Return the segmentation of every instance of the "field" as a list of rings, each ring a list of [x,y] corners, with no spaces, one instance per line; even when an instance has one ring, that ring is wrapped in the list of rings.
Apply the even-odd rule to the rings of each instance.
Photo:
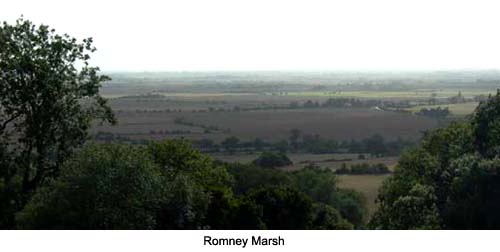
[[[379,134],[388,139],[402,138],[407,139],[419,139],[422,131],[436,127],[437,123],[433,119],[406,114],[382,111],[367,108],[365,109],[305,109],[287,110],[283,109],[252,111],[226,112],[166,112],[162,111],[150,112],[125,111],[117,113],[119,125],[112,127],[104,125],[94,127],[94,132],[105,131],[126,135],[133,138],[156,139],[168,138],[173,136],[158,134],[151,134],[152,131],[157,132],[168,130],[189,131],[189,134],[179,134],[174,137],[184,137],[190,139],[200,139],[207,138],[219,141],[230,136],[236,136],[243,140],[251,140],[259,138],[274,142],[288,139],[291,129],[298,129],[307,134],[317,135],[328,139],[343,140],[360,139],[368,137],[374,134]],[[208,133],[204,130],[203,126],[217,128]],[[176,123],[176,119],[182,119],[185,124]]]
[[[442,122],[434,118],[415,115],[421,108],[448,107],[452,113],[451,120],[463,118],[473,112],[477,105],[476,96],[492,94],[498,85],[487,78],[496,78],[496,74],[486,72],[480,80],[475,73],[459,73],[449,74],[444,72],[428,73],[383,74],[333,73],[299,73],[265,72],[261,73],[173,73],[115,74],[113,82],[103,87],[101,91],[109,100],[119,122],[116,126],[95,124],[91,133],[104,132],[134,140],[156,140],[178,138],[193,140],[208,140],[218,144],[231,137],[237,137],[240,142],[249,142],[259,139],[268,143],[289,142],[292,130],[300,130],[302,139],[308,136],[341,142],[361,141],[376,134],[381,135],[387,142],[399,139],[417,142],[424,131],[442,126]],[[283,169],[292,171],[310,164],[336,170],[344,163],[348,166],[361,163],[383,163],[391,169],[397,164],[398,154],[377,156],[362,152],[366,159],[359,159],[359,153],[344,150],[321,154],[301,150],[286,153],[294,164]],[[376,209],[375,200],[379,186],[388,175],[340,175],[340,187],[355,189],[365,194],[371,214]],[[225,150],[207,153],[215,159],[230,162],[250,163],[263,151],[249,149],[229,152]],[[326,107],[321,105],[329,100],[340,98],[356,99],[360,102],[377,101],[381,104],[396,104],[395,108],[381,109],[379,105],[353,106],[349,103],[339,107]],[[466,103],[454,104],[448,101],[460,93]],[[436,99],[440,105],[426,105],[430,99]],[[400,111],[397,104],[402,104]]]
[[[323,92],[319,91],[313,92],[291,92],[286,94],[290,96],[307,97],[351,97],[355,98],[378,99],[429,99],[430,97],[439,98],[446,98],[454,96],[460,91],[464,97],[468,98],[487,93],[493,93],[494,89],[486,89],[482,90],[478,89],[417,89],[409,91],[385,91],[375,90],[359,91]]]
[[[435,108],[439,107],[443,108],[447,107],[450,111],[453,116],[465,116],[470,115],[474,111],[478,104],[477,102],[470,102],[468,103],[453,104],[443,105],[432,105],[416,106],[411,108],[410,111],[413,112],[417,112],[424,108]]]

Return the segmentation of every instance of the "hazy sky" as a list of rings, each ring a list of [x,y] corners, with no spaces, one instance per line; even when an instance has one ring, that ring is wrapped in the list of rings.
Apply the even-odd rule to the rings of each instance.
[[[13,21],[22,14],[29,20],[50,25],[57,30],[79,38],[93,36],[98,50],[94,56],[94,63],[109,71],[124,70],[141,71],[186,70],[379,70],[490,68],[500,68],[500,1],[471,0],[467,1],[453,0],[364,0],[324,1],[306,0],[302,1],[284,0],[188,0],[162,1],[142,0],[138,1],[80,0],[2,0],[0,7],[0,20]]]

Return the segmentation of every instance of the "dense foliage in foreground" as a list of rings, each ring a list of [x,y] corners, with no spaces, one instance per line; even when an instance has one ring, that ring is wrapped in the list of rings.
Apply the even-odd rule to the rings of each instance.
[[[355,192],[341,190],[336,187],[337,180],[333,172],[313,167],[291,173],[248,165],[236,165],[216,164],[207,156],[193,149],[183,140],[154,143],[146,147],[138,147],[123,145],[90,145],[85,147],[63,165],[60,177],[44,184],[35,194],[23,210],[16,215],[17,227],[31,229],[262,229],[350,229],[354,227],[362,227],[366,211],[363,197]]]
[[[370,224],[371,228],[386,229],[500,229],[500,157],[500,89],[495,96],[490,97],[487,101],[480,103],[471,119],[464,123],[455,123],[445,128],[427,132],[419,148],[406,152],[401,158],[393,176],[386,181],[380,190],[378,198],[379,208],[372,219]]]

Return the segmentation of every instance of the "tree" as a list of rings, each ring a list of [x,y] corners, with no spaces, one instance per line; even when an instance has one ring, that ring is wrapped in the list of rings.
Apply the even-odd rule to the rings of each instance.
[[[245,164],[233,163],[228,165],[228,171],[234,179],[233,188],[234,193],[238,195],[245,194],[252,190],[254,188],[259,188],[274,185],[278,186],[283,185],[292,185],[292,178],[290,178],[289,173],[276,169],[262,169],[261,167],[257,167],[253,165]]]
[[[500,225],[498,214],[500,207],[498,200],[500,196],[500,158],[498,150],[500,145],[500,91],[494,96],[490,96],[486,102],[480,104],[469,121],[462,123],[453,123],[446,128],[426,132],[418,148],[408,151],[402,155],[393,176],[385,181],[379,192],[378,200],[379,206],[370,223],[372,228],[393,229],[498,229]]]
[[[241,141],[236,137],[232,136],[227,138],[223,141],[222,140],[221,146],[225,148],[226,152],[227,151],[233,152],[238,146],[238,143]]]
[[[280,152],[263,152],[258,158],[253,161],[253,164],[260,167],[269,168],[277,168],[287,166],[293,164],[293,163],[284,153]]]
[[[448,107],[443,108],[439,107],[435,108],[423,108],[418,112],[415,114],[420,115],[430,117],[437,119],[443,119],[450,115],[451,114]]]
[[[314,218],[312,225],[312,229],[331,230],[338,230],[353,229],[353,225],[342,218],[339,212],[334,208],[328,205],[324,204],[318,204],[314,206],[315,211]]]
[[[350,189],[337,189],[337,191],[333,203],[331,203],[331,206],[338,210],[343,218],[347,220],[354,225],[355,228],[359,229],[364,228],[368,211],[366,204],[366,200],[365,196],[361,193],[357,191]]]
[[[315,201],[324,203],[329,204],[333,203],[335,198],[337,189],[338,179],[334,172],[329,169],[323,169],[313,165],[309,165],[299,170],[292,172],[293,178],[297,188],[308,195]]]
[[[339,189],[337,186],[339,179],[331,169],[325,169],[311,165],[292,173],[296,187],[301,191],[307,194],[313,201],[330,206],[340,213],[342,217],[351,223],[357,228],[364,228],[366,213],[367,215],[366,200],[362,194],[351,190],[343,189]]]
[[[385,142],[385,140],[382,135],[376,134],[370,137],[363,140],[362,142],[364,145],[366,150],[378,156],[378,155],[382,155],[387,152]]]
[[[260,151],[262,150],[265,144],[265,143],[262,139],[258,138],[255,138],[255,139],[252,144],[253,144],[253,145],[255,149],[255,150]]]
[[[487,101],[479,103],[472,120],[472,123],[474,127],[475,144],[481,154],[488,157],[492,157],[500,154],[500,88],[497,92],[496,96],[491,97],[491,95]]]
[[[82,144],[86,138],[91,123],[95,118],[114,123],[115,119],[105,99],[98,92],[102,82],[109,80],[107,76],[99,75],[99,68],[90,66],[90,56],[96,49],[92,45],[92,38],[84,39],[81,43],[67,34],[59,35],[54,30],[44,25],[36,26],[29,21],[19,18],[13,26],[5,22],[0,27],[0,146],[9,160],[3,162],[9,164],[1,167],[2,194],[15,191],[21,191],[20,197],[12,198],[3,198],[0,205],[15,205],[18,211],[28,200],[33,191],[46,180],[59,174],[61,165],[74,149]],[[0,226],[11,225],[12,217],[9,225],[1,222]],[[11,212],[2,214],[13,216]],[[17,185],[21,188],[11,188]]]
[[[166,199],[165,182],[158,167],[153,161],[150,155],[142,148],[140,149],[124,145],[91,145],[80,151],[70,160],[64,164],[59,177],[42,186],[18,215],[18,224],[20,228],[35,229],[152,229],[156,227],[156,215],[161,203]]]
[[[262,219],[268,229],[306,229],[310,228],[314,217],[313,206],[311,199],[305,194],[293,188],[287,187],[265,187],[255,191],[249,195],[249,198],[257,204],[261,206],[263,210],[263,215]]]
[[[159,213],[158,228],[163,229],[193,229],[208,228],[215,223],[207,220],[207,214],[216,215],[213,210],[207,213],[211,206],[218,204],[211,201],[213,198],[221,204],[232,204],[226,199],[230,194],[232,179],[226,169],[222,166],[217,165],[207,156],[192,148],[186,140],[170,140],[152,143],[148,146],[148,150],[156,164],[160,167],[161,174],[165,177],[166,181],[167,198],[162,204]],[[217,223],[221,225],[224,223]]]
[[[436,200],[433,187],[416,184],[409,190],[408,195],[397,198],[389,208],[384,207],[384,210],[389,211],[380,216],[375,216],[374,221],[380,221],[380,223],[372,223],[382,229],[438,229],[440,226],[440,220],[438,211],[435,200]],[[380,215],[382,211],[377,211],[376,214]],[[389,219],[381,219],[389,217]]]

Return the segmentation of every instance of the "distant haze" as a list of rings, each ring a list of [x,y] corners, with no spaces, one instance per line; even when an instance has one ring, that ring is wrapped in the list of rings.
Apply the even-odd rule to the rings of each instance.
[[[94,63],[106,71],[177,71],[181,70],[200,71],[223,70],[229,71],[250,70],[434,70],[457,69],[500,69],[500,4],[496,1],[472,0],[467,1],[453,0],[347,0],[343,1],[239,0],[112,1],[12,0],[2,2],[0,8],[0,20],[12,22],[22,14],[33,22],[48,24],[59,32],[64,32],[79,38],[93,36],[98,50],[94,56]]]

